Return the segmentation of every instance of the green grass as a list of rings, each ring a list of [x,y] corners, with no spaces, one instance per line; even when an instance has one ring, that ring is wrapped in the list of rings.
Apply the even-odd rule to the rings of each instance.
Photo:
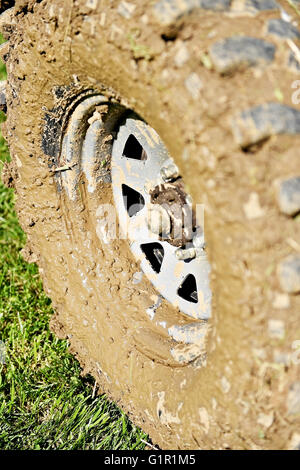
[[[43,291],[36,265],[26,263],[19,254],[25,242],[25,236],[20,227],[14,211],[14,195],[12,190],[5,188],[0,182],[0,330],[1,352],[4,346],[6,350],[5,364],[0,364],[0,449],[142,449],[146,446],[142,440],[147,440],[147,436],[132,424],[122,412],[104,396],[97,396],[94,380],[90,377],[82,378],[80,365],[68,351],[68,343],[64,340],[58,340],[49,330],[49,319],[52,314],[51,302]],[[4,162],[9,160],[9,154],[2,136],[0,136],[0,173]],[[5,78],[5,67],[0,64],[0,78]]]

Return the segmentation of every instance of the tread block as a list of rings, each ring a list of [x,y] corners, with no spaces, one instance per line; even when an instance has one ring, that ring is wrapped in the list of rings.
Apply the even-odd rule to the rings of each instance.
[[[217,71],[222,74],[228,73],[242,67],[269,63],[273,61],[275,54],[276,47],[272,44],[263,40],[251,37],[236,36],[219,41],[213,44],[210,49],[209,53],[214,66]]]
[[[232,129],[235,140],[241,147],[247,147],[273,135],[282,134],[288,134],[292,135],[300,133],[300,111],[288,106],[275,102],[271,102],[266,104],[260,105],[244,111],[233,118],[232,123]]]
[[[300,292],[300,255],[296,254],[292,254],[284,259],[279,265],[277,272],[279,280],[281,287],[284,291],[288,293],[295,294]]]
[[[291,178],[281,181],[279,184],[277,198],[280,209],[284,214],[292,216],[296,214],[300,211],[300,176],[295,177]]]
[[[231,4],[231,0],[198,0],[199,8],[215,11],[224,11],[228,10]]]

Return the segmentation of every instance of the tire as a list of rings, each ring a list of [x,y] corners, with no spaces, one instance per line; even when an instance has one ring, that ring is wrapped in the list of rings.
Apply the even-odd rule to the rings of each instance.
[[[6,172],[13,176],[20,222],[27,235],[25,255],[29,261],[38,263],[45,290],[52,300],[56,312],[51,325],[58,336],[69,338],[71,350],[81,363],[84,373],[92,373],[104,391],[123,408],[132,420],[149,434],[154,443],[165,449],[279,449],[299,446],[300,402],[299,361],[295,349],[300,339],[299,252],[299,173],[300,110],[292,101],[293,85],[299,74],[297,60],[291,53],[289,44],[297,44],[299,32],[292,23],[280,21],[279,3],[297,21],[296,11],[284,2],[247,2],[238,12],[230,9],[229,1],[161,1],[153,8],[153,2],[115,2],[44,0],[17,0],[13,12],[13,27],[7,28],[9,40],[2,52],[8,69],[7,118],[3,131],[9,143],[13,162]],[[61,186],[55,170],[59,167],[66,115],[88,95],[105,94],[109,103],[117,103],[141,116],[158,133],[175,161],[194,200],[206,204],[205,228],[208,253],[211,265],[212,312],[206,346],[206,359],[177,361],[169,353],[176,343],[158,322],[184,326],[191,321],[163,298],[152,321],[145,312],[157,301],[157,292],[145,275],[139,283],[131,282],[140,266],[133,256],[126,240],[104,244],[97,233],[97,206],[112,201],[111,184],[103,183],[92,195],[87,191],[85,177],[79,173],[77,197],[74,201]],[[191,347],[183,342],[178,345],[185,359]]]

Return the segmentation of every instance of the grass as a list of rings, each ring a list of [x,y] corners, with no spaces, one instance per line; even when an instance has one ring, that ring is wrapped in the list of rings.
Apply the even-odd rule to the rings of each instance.
[[[79,449],[102,449],[119,450],[144,449],[147,436],[132,424],[122,412],[104,396],[95,396],[96,388],[93,377],[82,378],[79,363],[68,352],[68,343],[64,340],[58,340],[49,330],[49,319],[52,314],[51,302],[43,291],[36,265],[26,263],[19,254],[25,242],[25,236],[20,227],[14,209],[14,192],[0,184],[0,382],[0,449],[62,449],[66,450]],[[0,173],[4,162],[9,160],[9,154],[5,142],[0,134]],[[0,64],[0,79],[5,78],[5,66]]]

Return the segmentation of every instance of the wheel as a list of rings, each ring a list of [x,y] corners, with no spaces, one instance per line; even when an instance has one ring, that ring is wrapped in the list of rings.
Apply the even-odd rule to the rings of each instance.
[[[8,40],[1,50],[9,72],[6,90],[7,120],[3,128],[14,162],[5,170],[5,178],[16,187],[18,216],[28,238],[24,253],[29,261],[38,263],[46,293],[51,297],[56,313],[51,325],[58,336],[69,338],[71,351],[78,357],[84,372],[93,374],[101,388],[164,449],[275,448],[296,448],[299,444],[300,387],[298,354],[300,293],[299,225],[300,195],[299,151],[300,109],[291,101],[299,74],[299,38],[297,6],[277,1],[177,1],[140,2],[81,0],[17,0],[12,10],[5,11],[1,23]],[[205,219],[195,218],[195,203],[205,205]],[[182,213],[190,217],[188,227],[182,225]]]

